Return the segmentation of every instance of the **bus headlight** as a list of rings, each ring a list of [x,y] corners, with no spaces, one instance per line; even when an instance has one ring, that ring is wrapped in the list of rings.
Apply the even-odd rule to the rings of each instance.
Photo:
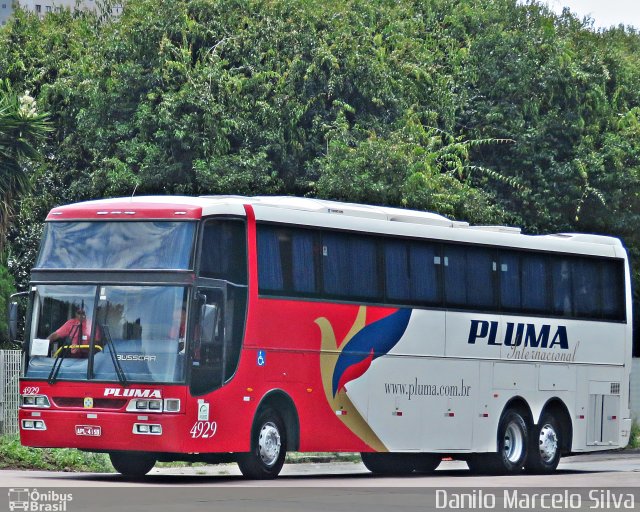
[[[44,395],[21,395],[21,406],[25,407],[34,408],[50,408],[50,403],[48,397]]]
[[[179,412],[180,408],[180,399],[168,399],[164,400],[158,399],[133,399],[129,401],[126,410],[129,412],[143,412],[141,411],[158,413],[165,412]]]

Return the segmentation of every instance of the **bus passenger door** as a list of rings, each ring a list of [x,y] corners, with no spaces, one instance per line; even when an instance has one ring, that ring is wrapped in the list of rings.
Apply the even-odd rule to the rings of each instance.
[[[201,395],[221,386],[223,382],[223,347],[225,314],[223,289],[206,289],[200,288],[194,300],[193,307],[195,318],[192,334],[193,341],[191,351],[191,390],[193,395]]]

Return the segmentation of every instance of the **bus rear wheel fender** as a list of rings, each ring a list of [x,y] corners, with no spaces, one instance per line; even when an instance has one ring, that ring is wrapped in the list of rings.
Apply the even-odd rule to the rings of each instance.
[[[264,408],[257,415],[252,428],[251,451],[247,453],[240,453],[237,457],[237,462],[241,472],[247,479],[272,479],[278,476],[283,466],[286,454],[287,440],[287,435],[284,423],[278,413],[270,408]]]
[[[118,451],[120,452],[110,452],[109,456],[111,463],[116,471],[126,477],[135,478],[140,478],[146,475],[154,466],[156,462],[156,458],[152,453],[142,452]]]

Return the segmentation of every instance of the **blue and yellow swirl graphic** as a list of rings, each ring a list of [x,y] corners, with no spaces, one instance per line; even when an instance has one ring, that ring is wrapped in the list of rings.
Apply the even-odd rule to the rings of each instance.
[[[315,322],[320,328],[322,337],[322,346],[320,360],[322,377],[325,394],[328,401],[344,423],[350,430],[371,447],[379,451],[388,451],[386,447],[369,426],[347,395],[345,387],[347,383],[360,377],[367,371],[374,360],[388,353],[398,342],[406,330],[411,314],[411,309],[401,309],[381,319],[366,325],[366,307],[361,305],[351,328],[341,343],[337,342],[333,327],[326,317],[317,318]]]

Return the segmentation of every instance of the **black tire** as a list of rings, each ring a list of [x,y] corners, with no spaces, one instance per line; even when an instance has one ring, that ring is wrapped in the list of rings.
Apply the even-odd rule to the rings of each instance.
[[[264,409],[257,417],[252,430],[251,452],[239,454],[237,458],[238,465],[244,477],[250,479],[272,479],[278,476],[285,461],[287,439],[284,424],[278,414],[271,409]]]
[[[442,460],[442,457],[436,454],[424,453],[426,454],[417,454],[415,457],[415,472],[423,474],[430,474],[434,472],[440,464]]]
[[[540,419],[539,423],[532,430],[529,451],[526,464],[527,471],[534,473],[550,473],[556,470],[561,457],[562,437],[562,432],[558,422],[553,415],[545,412]]]
[[[154,466],[156,462],[156,458],[152,454],[144,452],[111,452],[109,455],[111,463],[116,471],[126,477],[137,478],[145,476]]]
[[[472,472],[478,474],[516,474],[522,471],[527,460],[529,438],[527,425],[521,414],[514,410],[509,410],[504,413],[499,422],[497,443],[498,453],[472,454],[467,459],[467,465]]]
[[[412,473],[416,466],[416,454],[392,453],[385,452],[381,453],[362,452],[361,456],[363,463],[368,470],[375,474],[386,475],[404,475]]]

